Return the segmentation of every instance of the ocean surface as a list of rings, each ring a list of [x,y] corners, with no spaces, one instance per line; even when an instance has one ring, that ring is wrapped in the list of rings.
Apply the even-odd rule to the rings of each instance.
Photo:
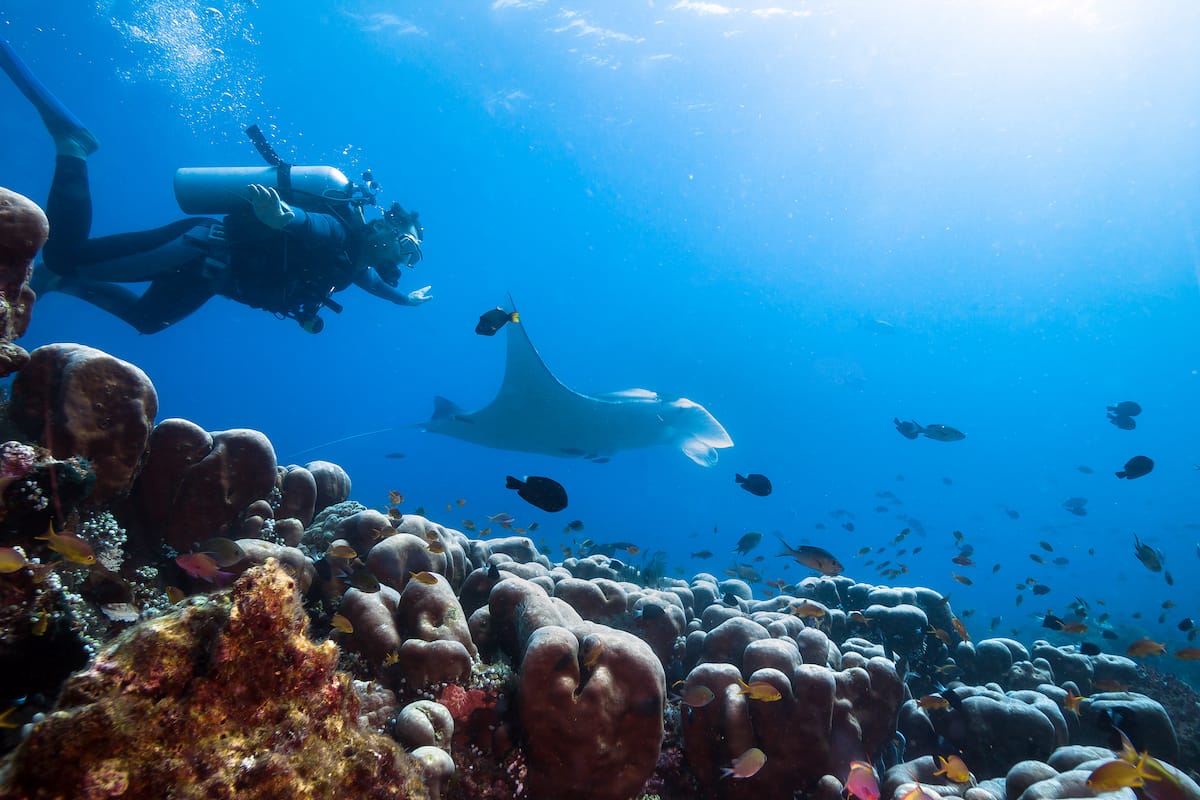
[[[145,337],[77,299],[53,293],[38,303],[24,347],[75,340],[138,364],[157,386],[161,418],[185,417],[208,429],[255,428],[270,437],[283,464],[330,459],[351,473],[354,499],[383,509],[391,490],[450,528],[506,511],[557,559],[584,540],[636,542],[635,564],[662,550],[670,577],[750,565],[767,581],[804,577],[773,536],[831,549],[854,578],[948,591],[973,634],[1073,640],[1040,627],[1046,611],[1063,616],[1078,597],[1119,634],[1111,653],[1146,635],[1176,650],[1189,645],[1177,623],[1195,614],[1200,567],[1200,146],[1200,5],[1189,2],[663,2],[538,1],[225,3],[7,0],[0,9],[0,32],[101,140],[90,160],[97,235],[153,227],[181,216],[171,189],[176,167],[261,164],[243,130],[258,123],[293,164],[336,165],[353,178],[369,167],[386,191],[380,198],[421,212],[425,260],[402,278],[405,291],[432,284],[432,302],[400,309],[352,287],[320,335],[220,298],[168,331]],[[493,397],[504,369],[504,336],[475,336],[476,318],[511,294],[548,367],[569,387],[596,392],[641,387],[704,404],[736,442],[707,470],[668,446],[618,453],[608,464],[488,449],[418,430],[439,394],[473,410]],[[0,82],[0,183],[44,203],[55,155],[35,113],[8,82]],[[508,475],[550,475],[569,490],[569,509],[548,515],[504,489]],[[961,429],[963,441],[907,440],[894,430],[893,417]],[[1163,553],[1173,586],[1134,558],[1134,535]],[[1131,399],[1143,408],[1132,431],[1109,424],[1105,407]],[[1153,458],[1154,472],[1131,482],[1113,476],[1135,454]],[[769,475],[774,493],[757,498],[735,484],[735,473]],[[975,567],[957,567],[955,530],[974,548]],[[762,544],[744,557],[732,550],[747,531],[763,532]],[[886,582],[877,569],[884,559],[908,571]],[[1198,680],[1168,654],[1154,664]],[[1062,507],[1071,497],[1088,498],[1085,517]],[[1051,589],[1043,596],[1016,589],[1030,579]]]

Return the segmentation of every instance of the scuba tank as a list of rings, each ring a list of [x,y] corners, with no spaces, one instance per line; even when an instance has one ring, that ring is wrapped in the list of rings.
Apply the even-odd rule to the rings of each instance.
[[[346,203],[350,197],[355,185],[340,170],[329,166],[291,166],[285,183],[277,166],[249,166],[245,167],[215,167],[181,168],[176,171],[174,182],[175,197],[181,210],[187,214],[201,215],[233,213],[248,207],[247,185],[258,184],[276,189],[285,200],[307,210],[325,210],[322,206],[332,203]]]

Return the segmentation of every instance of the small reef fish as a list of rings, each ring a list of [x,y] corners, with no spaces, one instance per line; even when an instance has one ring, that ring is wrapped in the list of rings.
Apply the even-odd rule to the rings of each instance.
[[[1079,709],[1080,703],[1087,698],[1077,694],[1072,690],[1068,689],[1067,697],[1064,700],[1063,704],[1065,709],[1069,710],[1077,716],[1080,714]]]
[[[25,556],[19,551],[11,547],[0,547],[0,574],[10,574],[25,568],[28,562]]]
[[[851,761],[849,774],[845,783],[845,791],[850,795],[861,800],[880,800],[880,791],[876,774],[870,764],[862,761]]]
[[[13,713],[18,709],[15,705],[0,713],[0,729],[16,729],[22,727],[22,724],[14,721],[10,719]]]
[[[397,506],[403,503],[405,499],[403,494],[395,490],[391,490],[388,494],[389,505]]]
[[[568,497],[565,488],[556,481],[550,478],[541,476],[528,476],[523,480],[510,476],[506,476],[506,489],[517,489],[517,494],[527,502],[536,507],[551,513],[560,511],[566,508],[568,504]]]
[[[970,773],[964,761],[958,755],[951,755],[946,757],[938,756],[939,769],[932,774],[936,775],[941,775],[955,783],[968,783],[971,779]]]
[[[739,678],[738,683],[740,687],[739,694],[745,695],[751,699],[766,702],[771,702],[780,700],[782,696],[781,692],[771,684],[765,681],[753,681],[749,683],[744,682]]]
[[[504,512],[501,512],[487,517],[488,521],[502,526],[503,527],[511,526],[515,519],[512,515]]]
[[[762,497],[770,495],[772,491],[772,486],[770,480],[764,475],[757,473],[751,473],[745,476],[735,473],[735,482],[739,485],[746,491],[757,496]]]
[[[909,439],[915,439],[921,435],[936,441],[947,442],[961,441],[967,437],[964,433],[952,427],[942,424],[923,426],[913,420],[901,422],[898,418],[894,418],[893,423],[900,434]]]
[[[925,710],[940,710],[948,708],[951,704],[948,699],[940,695],[925,695],[916,701],[918,707]]]
[[[758,532],[749,532],[741,537],[738,542],[735,551],[741,554],[747,554],[756,547],[761,542],[762,534]]]
[[[342,576],[346,584],[362,592],[370,594],[380,591],[380,585],[378,580],[375,575],[365,568],[357,568],[348,575]]]
[[[328,558],[335,558],[349,560],[356,558],[358,554],[353,548],[348,545],[343,544],[341,545],[334,545],[329,548],[325,555]]]
[[[760,748],[750,748],[741,755],[733,759],[731,767],[722,767],[721,778],[730,777],[737,779],[749,778],[756,774],[766,762],[766,755]]]
[[[34,537],[39,540],[47,541],[49,549],[63,556],[65,560],[75,564],[90,565],[95,564],[96,560],[91,545],[76,534],[69,532],[65,532],[61,534],[55,532],[51,523],[48,528],[46,535]]]
[[[521,319],[517,311],[509,312],[500,307],[496,307],[480,315],[475,331],[476,335],[492,336],[508,323],[519,323]]]
[[[199,544],[198,550],[213,557],[219,567],[226,568],[234,565],[243,560],[246,555],[242,547],[232,540],[224,537],[213,537]]]
[[[197,552],[180,555],[175,558],[176,564],[189,576],[211,582],[220,574],[220,568],[215,559],[205,553]]]
[[[803,599],[800,603],[791,606],[789,613],[798,617],[803,618],[819,619],[825,617],[827,613],[825,609],[815,603]]]
[[[1087,787],[1097,795],[1116,791],[1123,788],[1135,788],[1144,786],[1146,777],[1141,764],[1132,763],[1122,759],[1114,759],[1092,771],[1086,781]]]
[[[1134,534],[1135,542],[1135,554],[1139,561],[1148,569],[1153,572],[1162,572],[1164,557],[1161,551],[1142,543],[1136,534]]]
[[[799,563],[824,575],[834,576],[840,574],[844,569],[843,564],[827,550],[816,546],[802,545],[791,547],[780,535],[776,534],[784,546],[784,552],[780,553],[778,557],[791,557]]]
[[[1192,647],[1177,650],[1174,654],[1174,658],[1182,660],[1193,661],[1200,660],[1200,648]]]
[[[917,781],[916,785],[902,796],[901,800],[941,800],[941,796],[932,790],[925,787]]]
[[[1086,516],[1088,512],[1086,506],[1089,500],[1084,497],[1069,497],[1061,503],[1062,507],[1069,512],[1077,516]]]
[[[697,684],[697,685],[688,686],[681,695],[680,702],[683,704],[693,708],[700,708],[709,704],[715,697],[714,692],[706,686]],[[683,680],[678,683],[686,683]]]
[[[1139,404],[1133,401],[1123,401],[1113,406],[1106,406],[1108,420],[1119,429],[1126,430],[1134,430],[1137,424],[1133,418],[1141,413],[1141,408]]]
[[[706,550],[701,550],[690,554],[691,557],[697,559],[707,559],[712,557],[713,555],[712,551]]]
[[[1125,463],[1123,470],[1114,473],[1117,478],[1131,480],[1144,476],[1152,471],[1154,466],[1153,460],[1146,456],[1138,454]]]
[[[1133,657],[1142,657],[1155,656],[1165,654],[1166,648],[1164,644],[1148,638],[1142,638],[1131,644],[1126,650],[1126,655]]]
[[[354,630],[353,626],[349,619],[340,613],[335,613],[331,620],[331,627],[345,634],[352,634]]]
[[[411,578],[419,583],[426,585],[435,585],[438,583],[437,576],[430,572],[426,571],[422,571],[420,572],[411,572],[410,574]]]

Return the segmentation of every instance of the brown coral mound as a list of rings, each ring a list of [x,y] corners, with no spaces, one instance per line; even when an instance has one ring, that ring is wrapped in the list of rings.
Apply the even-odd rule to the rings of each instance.
[[[5,767],[0,798],[258,798],[426,798],[416,765],[391,740],[364,730],[357,721],[359,702],[346,675],[335,671],[337,648],[329,641],[317,646],[306,638],[307,623],[293,580],[273,560],[247,572],[228,593],[132,628],[101,653],[90,669],[68,680],[56,711],[35,726]]]

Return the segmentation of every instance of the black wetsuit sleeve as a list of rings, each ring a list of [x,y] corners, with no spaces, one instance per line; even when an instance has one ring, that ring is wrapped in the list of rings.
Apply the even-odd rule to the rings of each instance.
[[[346,226],[337,218],[331,215],[309,212],[293,207],[296,217],[285,226],[283,230],[289,236],[319,246],[333,246],[339,249],[343,248],[349,236]]]

